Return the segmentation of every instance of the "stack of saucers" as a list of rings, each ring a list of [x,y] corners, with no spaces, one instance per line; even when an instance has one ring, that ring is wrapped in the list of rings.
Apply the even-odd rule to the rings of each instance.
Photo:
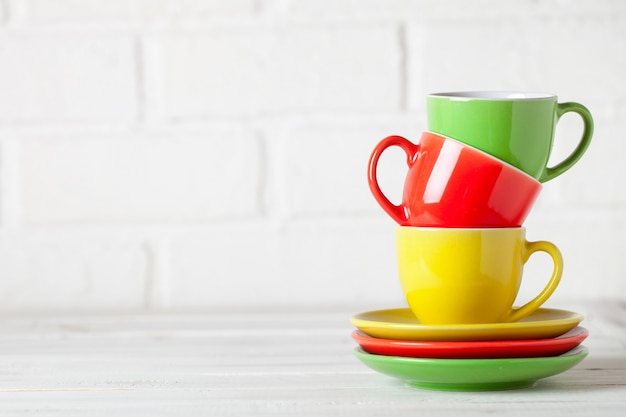
[[[518,389],[533,386],[537,380],[559,374],[573,367],[587,356],[589,350],[580,343],[588,336],[588,331],[578,324],[584,319],[580,314],[564,310],[541,308],[529,316],[516,322],[506,323],[450,325],[422,325],[409,308],[401,308],[366,312],[351,316],[351,322],[356,328],[352,334],[353,339],[359,344],[354,353],[364,364],[381,373],[404,381],[410,385],[419,388],[458,391],[476,391]]]
[[[358,330],[352,335],[360,347],[354,352],[360,360],[375,370],[404,380],[416,387],[452,390],[482,390],[522,388],[533,385],[537,380],[563,372],[579,363],[589,352],[580,344],[589,334],[579,324],[584,317],[574,312],[544,307],[560,282],[563,269],[562,253],[552,241],[527,241],[524,224],[545,182],[552,180],[572,167],[586,151],[593,133],[593,121],[588,110],[577,102],[558,103],[555,95],[538,93],[493,92],[436,93],[427,97],[428,130],[421,133],[417,144],[399,135],[388,136],[378,143],[371,154],[368,169],[368,181],[371,192],[381,207],[396,223],[396,244],[399,278],[409,308],[367,312],[351,317]],[[394,147],[404,151],[407,171],[401,202],[395,204],[385,194],[377,181],[378,162],[385,151]],[[573,111],[583,119],[583,131],[579,143],[569,156],[553,166],[549,165],[555,126],[562,114]],[[550,256],[553,270],[543,280],[546,286],[533,298],[517,306],[521,283],[531,279],[523,274],[524,265],[539,251]]]

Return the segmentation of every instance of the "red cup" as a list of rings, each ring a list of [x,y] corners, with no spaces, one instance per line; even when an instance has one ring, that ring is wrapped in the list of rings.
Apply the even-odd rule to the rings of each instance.
[[[499,159],[470,146],[447,137],[430,132],[423,132],[419,143],[415,144],[400,136],[390,136],[379,142],[370,156],[368,178],[370,189],[378,204],[401,226],[473,228],[504,227],[520,227],[529,213],[542,187],[541,183],[531,176]],[[408,169],[403,191],[402,204],[395,205],[384,195],[377,181],[377,165],[382,152],[392,146],[398,146],[406,153]]]

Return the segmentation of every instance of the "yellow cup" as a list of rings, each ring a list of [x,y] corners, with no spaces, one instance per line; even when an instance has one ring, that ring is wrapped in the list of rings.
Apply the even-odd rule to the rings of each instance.
[[[545,241],[530,242],[525,239],[525,228],[449,228],[401,227],[396,231],[399,274],[402,288],[411,309],[422,324],[458,324],[511,322],[516,321],[536,311],[552,294],[560,282],[563,264],[561,253],[553,243]],[[553,259],[553,271],[546,286],[535,298],[518,308],[513,306],[521,284],[524,265],[533,253],[540,251],[546,252]]]

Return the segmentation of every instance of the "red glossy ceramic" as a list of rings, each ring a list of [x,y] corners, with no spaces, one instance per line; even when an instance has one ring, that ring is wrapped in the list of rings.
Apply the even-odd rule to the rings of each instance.
[[[422,341],[385,339],[372,337],[356,330],[352,334],[353,339],[367,352],[381,355],[423,358],[470,359],[537,357],[558,356],[578,346],[589,334],[588,330],[579,326],[558,337],[542,339],[503,340],[461,341]]]
[[[520,227],[529,213],[542,187],[539,181],[520,170],[484,152],[450,138],[430,132],[423,132],[419,143],[415,144],[402,136],[389,136],[378,143],[371,154],[369,162],[368,181],[371,192],[379,204],[399,225],[406,226],[473,228],[500,227]],[[385,150],[395,145],[406,153],[408,170],[404,186],[402,202],[398,205],[393,204],[382,191],[377,180],[377,166],[380,157]]]

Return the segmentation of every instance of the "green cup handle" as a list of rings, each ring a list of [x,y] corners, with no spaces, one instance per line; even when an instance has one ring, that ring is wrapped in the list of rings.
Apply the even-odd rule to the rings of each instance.
[[[590,143],[594,129],[594,123],[591,114],[587,108],[579,103],[571,102],[557,104],[557,122],[565,113],[572,112],[579,114],[583,120],[584,126],[583,133],[578,145],[570,155],[564,160],[553,167],[546,167],[543,173],[539,179],[540,182],[544,183],[557,177],[565,172],[575,164],[582,156],[586,151]]]
[[[552,294],[560,282],[563,266],[563,261],[561,253],[557,247],[553,243],[546,241],[527,242],[525,244],[525,251],[523,257],[523,262],[526,263],[532,254],[539,251],[545,252],[553,259],[553,272],[548,282],[544,288],[535,298],[518,308],[514,308],[505,321],[514,322],[535,312]]]

